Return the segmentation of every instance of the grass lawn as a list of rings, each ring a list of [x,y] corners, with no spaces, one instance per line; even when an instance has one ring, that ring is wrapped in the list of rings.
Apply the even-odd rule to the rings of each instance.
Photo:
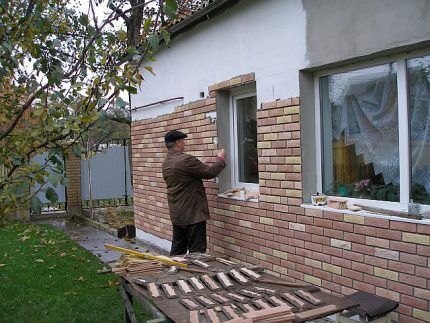
[[[97,270],[104,267],[98,258],[79,246],[61,232],[48,225],[43,225],[12,223],[0,229],[0,322],[123,322],[123,305],[116,284],[117,280],[114,274],[97,274]],[[138,308],[137,315],[139,320],[150,319]]]

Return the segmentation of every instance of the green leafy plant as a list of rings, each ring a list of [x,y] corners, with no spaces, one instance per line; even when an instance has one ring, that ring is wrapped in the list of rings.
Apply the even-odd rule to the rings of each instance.
[[[82,135],[98,121],[102,111],[115,107],[125,107],[121,92],[136,93],[146,73],[154,73],[151,66],[147,66],[162,40],[168,45],[170,37],[163,26],[173,17],[177,7],[175,0],[164,1],[144,0],[89,0],[88,7],[83,10],[77,4],[64,0],[19,0],[15,1],[0,1],[0,218],[12,213],[18,208],[31,206],[40,212],[40,201],[35,194],[30,195],[29,188],[35,183],[42,185],[49,181],[54,184],[60,182],[68,183],[63,179],[64,165],[57,156],[68,156],[70,149],[76,154],[80,153],[79,143]],[[49,154],[47,161],[42,165],[32,161],[32,157],[47,150]],[[105,17],[96,16],[96,6],[110,7]],[[58,198],[54,190],[46,188],[45,196],[54,203]],[[122,18],[125,24],[119,23]]]

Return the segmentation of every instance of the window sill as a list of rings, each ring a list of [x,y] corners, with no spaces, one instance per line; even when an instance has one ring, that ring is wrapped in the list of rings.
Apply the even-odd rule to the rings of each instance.
[[[313,206],[315,205],[305,203],[300,206],[305,209],[313,209],[332,212],[343,214],[357,215],[359,216],[373,218],[378,218],[385,219],[402,222],[414,223],[419,224],[430,225],[430,218],[424,218],[420,220],[416,219],[412,219],[395,216],[393,216],[382,214],[374,213],[366,211],[353,211],[346,209],[341,210],[332,208],[325,206]]]
[[[258,203],[259,201],[260,200],[253,198],[249,199],[243,198],[245,197],[235,196],[229,196],[221,193],[216,195],[218,196],[218,197],[227,199],[232,200],[242,201],[249,202]]]

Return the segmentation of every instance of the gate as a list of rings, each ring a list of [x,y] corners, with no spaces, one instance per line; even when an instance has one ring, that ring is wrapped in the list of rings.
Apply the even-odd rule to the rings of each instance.
[[[66,211],[66,199],[65,186],[59,182],[56,186],[53,185],[49,182],[43,185],[43,186],[37,183],[32,187],[30,189],[30,193],[34,193],[37,192],[36,196],[38,197],[42,204],[42,213],[46,213],[62,211]],[[48,156],[49,152],[47,152],[34,156],[32,160],[42,166],[47,163],[47,169],[50,174],[54,174],[54,172],[51,168],[52,163],[47,161]],[[45,190],[50,186],[56,193],[58,197],[58,201],[54,204],[47,199],[45,195]],[[57,156],[57,159],[64,164],[64,160],[62,156]]]

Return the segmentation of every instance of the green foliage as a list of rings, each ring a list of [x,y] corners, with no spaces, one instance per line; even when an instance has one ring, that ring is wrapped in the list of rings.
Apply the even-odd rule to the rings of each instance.
[[[143,0],[90,0],[88,10],[79,8],[77,3],[63,0],[0,1],[0,193],[0,218],[13,212],[17,206],[24,206],[30,203],[39,210],[37,200],[31,199],[29,188],[36,183],[43,185],[47,180],[56,185],[59,181],[66,182],[60,175],[64,170],[64,165],[56,156],[67,156],[69,148],[73,146],[73,154],[79,154],[77,146],[83,134],[101,119],[104,112],[116,106],[125,107],[125,102],[118,96],[123,92],[137,93],[143,79],[142,73],[153,73],[152,69],[140,69],[143,62],[152,61],[161,34],[167,44],[170,37],[160,24],[166,17],[156,14],[161,8],[171,17],[177,9],[176,0],[170,0],[145,7]],[[91,12],[100,11],[93,8],[109,3],[114,7],[105,17],[95,17]],[[42,165],[32,162],[32,156],[47,151],[54,151],[49,157],[46,164]],[[57,196],[49,188],[45,193],[48,199],[55,201]],[[131,29],[130,21],[139,21],[137,28]],[[120,19],[124,19],[125,25],[112,24]],[[142,20],[134,20],[133,13],[137,17],[142,13]],[[52,171],[59,176],[48,176]]]
[[[62,233],[47,225],[8,224],[5,228],[0,228],[0,279],[2,283],[0,290],[0,322],[121,322],[123,318],[123,305],[116,286],[117,280],[116,276],[112,274],[98,274],[97,270],[103,269],[103,265],[96,256],[92,255]],[[137,314],[139,319],[143,321],[150,318],[140,310]]]

